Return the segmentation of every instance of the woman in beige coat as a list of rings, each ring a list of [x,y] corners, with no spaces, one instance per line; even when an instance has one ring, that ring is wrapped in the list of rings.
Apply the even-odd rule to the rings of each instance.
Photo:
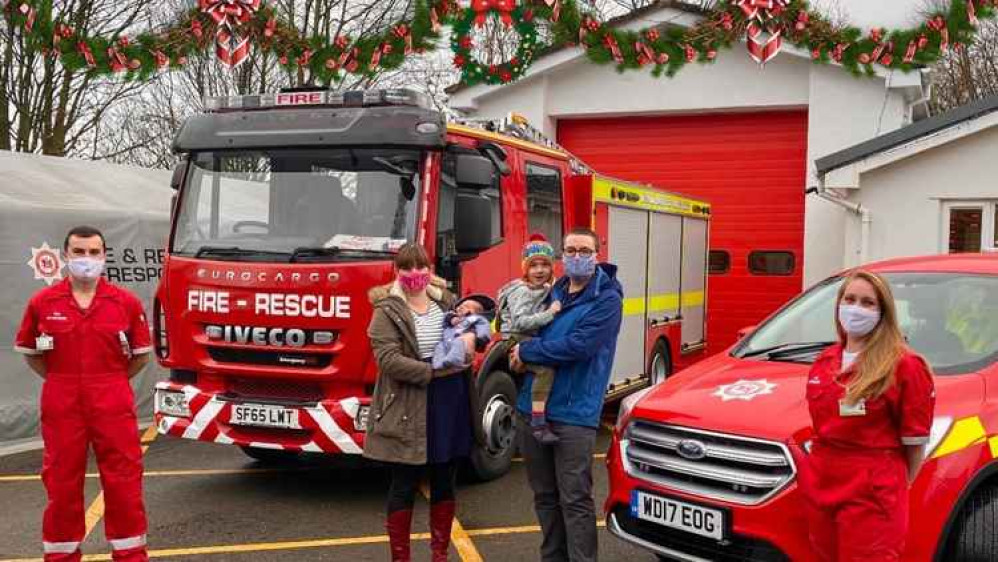
[[[459,461],[470,454],[473,439],[481,433],[476,427],[477,399],[470,367],[434,371],[429,362],[435,346],[443,338],[444,314],[454,306],[454,296],[445,289],[445,281],[431,275],[429,258],[421,245],[405,244],[395,258],[396,279],[388,285],[374,288],[368,294],[375,308],[368,333],[379,370],[379,376],[372,399],[370,420],[364,448],[364,457],[388,463],[391,473],[386,524],[393,562],[408,562],[410,558],[410,529],[415,492],[423,473],[429,475],[431,510],[430,517],[432,561],[447,561],[452,521],[455,510],[454,491],[456,467]]]

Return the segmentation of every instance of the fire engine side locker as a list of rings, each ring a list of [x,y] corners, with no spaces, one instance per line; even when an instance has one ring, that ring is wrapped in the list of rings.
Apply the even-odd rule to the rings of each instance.
[[[592,189],[598,223],[604,224],[608,240],[607,259],[619,267],[617,275],[624,289],[624,311],[610,383],[635,382],[635,378],[646,374],[651,349],[647,349],[649,332],[654,326],[682,319],[681,349],[692,351],[700,349],[705,341],[705,292],[707,257],[709,205],[659,190],[594,175]]]

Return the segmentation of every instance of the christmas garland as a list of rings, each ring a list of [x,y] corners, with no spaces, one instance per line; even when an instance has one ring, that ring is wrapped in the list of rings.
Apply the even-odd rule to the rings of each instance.
[[[182,68],[192,54],[213,51],[222,62],[233,67],[245,61],[253,48],[274,55],[286,69],[308,68],[316,81],[327,84],[343,79],[346,73],[370,77],[382,70],[398,68],[410,55],[436,50],[442,26],[452,25],[451,47],[465,83],[505,83],[521,77],[539,50],[537,24],[546,21],[551,37],[550,47],[579,46],[593,63],[614,65],[620,72],[650,67],[655,76],[675,74],[690,63],[715,61],[719,51],[745,40],[750,56],[763,65],[778,54],[785,42],[808,52],[817,63],[836,63],[856,74],[874,74],[877,66],[908,71],[935,63],[946,49],[959,48],[973,40],[979,20],[996,17],[998,0],[953,0],[947,10],[931,14],[924,23],[906,30],[863,29],[837,25],[810,7],[806,0],[723,0],[691,28],[661,25],[637,31],[616,30],[580,8],[575,0],[471,0],[471,8],[461,9],[455,0],[416,0],[412,13],[379,33],[360,37],[315,35],[307,38],[263,0],[201,0],[164,29],[146,31],[133,36],[92,36],[79,33],[68,20],[53,17],[52,0],[7,0],[2,12],[12,32],[21,34],[30,49],[58,59],[66,70],[118,76],[121,80],[147,80],[161,70]],[[475,60],[471,55],[471,28],[484,17],[497,17],[514,28],[521,41],[515,57],[496,63]]]

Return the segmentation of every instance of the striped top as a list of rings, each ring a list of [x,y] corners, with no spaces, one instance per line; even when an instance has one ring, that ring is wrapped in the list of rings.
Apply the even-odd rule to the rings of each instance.
[[[418,344],[418,353],[422,359],[430,359],[433,355],[434,349],[441,340],[443,335],[445,314],[436,303],[430,301],[426,314],[420,314],[410,309],[415,325],[416,333]]]

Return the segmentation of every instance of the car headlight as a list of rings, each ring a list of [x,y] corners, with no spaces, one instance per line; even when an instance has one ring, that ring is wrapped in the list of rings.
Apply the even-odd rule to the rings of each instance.
[[[185,393],[177,391],[172,391],[158,390],[156,393],[155,408],[157,413],[179,417],[190,417],[191,413],[188,399]]]
[[[933,420],[928,441],[924,449],[924,461],[930,458],[936,449],[942,442],[950,430],[953,424],[953,418],[950,416],[936,416]]]
[[[623,399],[620,404],[616,425],[617,432],[622,431],[627,424],[631,415],[632,410],[637,403],[639,401],[653,389],[653,387],[649,387],[632,394]]]

